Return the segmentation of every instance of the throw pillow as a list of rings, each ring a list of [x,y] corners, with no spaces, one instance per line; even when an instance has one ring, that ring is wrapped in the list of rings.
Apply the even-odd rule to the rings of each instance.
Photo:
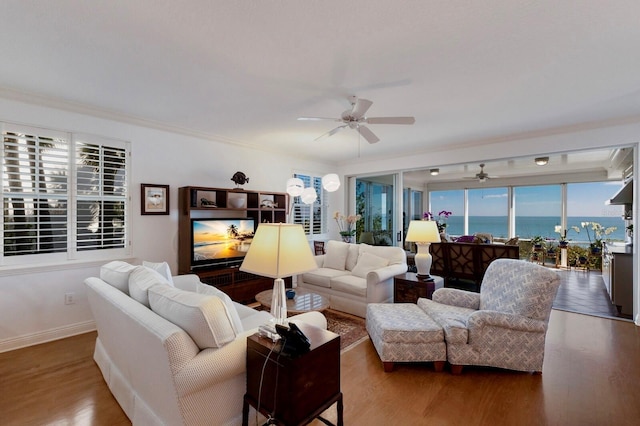
[[[159,284],[166,286],[171,286],[167,280],[159,273],[154,270],[144,266],[136,266],[129,276],[129,293],[132,298],[145,306],[149,307],[148,290],[153,286]]]
[[[159,273],[168,281],[170,285],[175,286],[173,282],[170,268],[167,262],[153,262],[143,261],[142,265],[152,269]]]
[[[129,274],[137,267],[122,261],[113,261],[103,265],[100,269],[100,278],[104,281],[128,295],[129,295]]]
[[[326,252],[324,260],[323,267],[329,268],[337,270],[345,270],[346,262],[349,249],[349,244],[344,242],[331,240],[327,242]]]
[[[200,294],[211,295],[218,297],[223,301],[232,321],[232,324],[236,333],[236,334],[241,333],[244,329],[240,318],[236,308],[233,301],[227,294],[213,286],[201,283],[199,283],[197,292]]]
[[[475,242],[476,238],[475,236],[471,235],[464,235],[459,237],[454,241],[457,242],[471,243]]]
[[[360,247],[367,245],[365,244],[348,244],[348,251],[345,268],[347,270],[352,271],[356,264],[360,253]]]
[[[196,345],[201,349],[221,347],[234,340],[236,336],[229,316],[223,301],[216,296],[200,294],[182,290],[168,286],[153,286],[149,291],[149,301],[152,310],[162,317],[182,328],[193,340]]]
[[[388,265],[388,260],[386,259],[367,252],[362,252],[359,257],[356,265],[352,271],[352,275],[363,278],[366,278],[367,274],[372,271],[386,266]]]

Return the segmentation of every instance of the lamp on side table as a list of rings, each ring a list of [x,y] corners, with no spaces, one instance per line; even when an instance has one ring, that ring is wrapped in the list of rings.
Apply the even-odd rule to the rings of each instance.
[[[409,225],[406,241],[411,242],[415,242],[417,246],[417,252],[415,256],[415,262],[417,269],[417,276],[422,279],[429,279],[429,275],[432,262],[432,256],[429,251],[430,244],[441,241],[436,222],[434,221],[412,220]]]
[[[281,223],[277,224],[263,223],[258,226],[252,242],[240,268],[240,270],[258,275],[275,278],[271,306],[271,313],[279,324],[286,322],[287,318],[287,311],[284,278],[290,276],[310,271],[318,268],[303,230],[302,225]]]

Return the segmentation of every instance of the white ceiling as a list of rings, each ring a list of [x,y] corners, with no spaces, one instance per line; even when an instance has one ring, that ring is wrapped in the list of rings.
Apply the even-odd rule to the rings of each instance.
[[[358,158],[374,158],[459,145],[479,144],[483,141],[529,132],[640,116],[640,1],[586,0],[389,1],[354,0],[326,1],[113,0],[107,1],[63,0],[6,0],[2,2],[0,93],[23,92],[66,102],[98,112],[127,116],[208,138],[333,162]],[[370,125],[381,141],[373,145],[358,140],[358,132],[346,129],[327,139],[313,140],[337,125],[332,122],[297,122],[297,116],[338,117],[348,106],[349,94],[373,100],[368,116],[416,116],[414,126]]]

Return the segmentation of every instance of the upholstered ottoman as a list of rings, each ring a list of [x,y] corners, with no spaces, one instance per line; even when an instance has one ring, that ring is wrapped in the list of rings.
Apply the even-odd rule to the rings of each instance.
[[[443,330],[434,320],[415,304],[407,303],[392,304],[388,303],[371,303],[367,305],[366,320],[366,328],[383,364],[385,372],[392,372],[396,362],[434,362],[434,369],[441,372],[447,357]]]

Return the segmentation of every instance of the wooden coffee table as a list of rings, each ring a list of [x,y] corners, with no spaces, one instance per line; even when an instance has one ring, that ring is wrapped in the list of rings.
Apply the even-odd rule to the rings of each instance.
[[[321,312],[329,308],[329,299],[319,294],[302,289],[298,288],[294,289],[296,294],[293,299],[287,299],[287,310],[288,314],[297,314],[312,311],[317,311]],[[256,301],[258,302],[267,309],[271,308],[272,294],[273,290],[272,289],[259,292],[255,297]]]

